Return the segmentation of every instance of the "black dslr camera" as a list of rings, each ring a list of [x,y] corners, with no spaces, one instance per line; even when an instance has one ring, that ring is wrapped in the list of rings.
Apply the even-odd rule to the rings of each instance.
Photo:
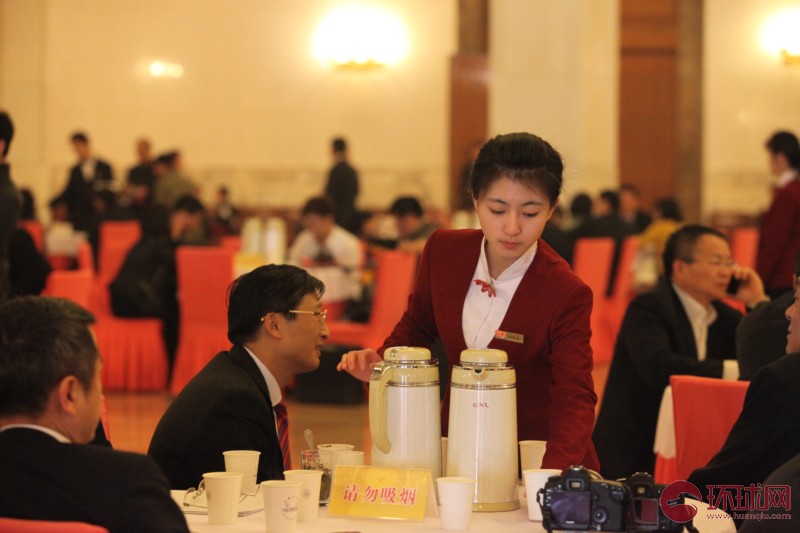
[[[586,469],[582,466],[572,466],[562,472],[562,476],[551,476],[537,495],[537,501],[542,508],[543,526],[549,533],[553,530],[567,530],[626,531],[628,511],[627,487],[621,482],[603,480],[597,474]]]
[[[621,482],[627,487],[630,497],[628,523],[630,532],[683,532],[684,525],[673,521],[665,516],[659,503],[660,497],[666,485],[656,485],[651,474],[638,472]]]

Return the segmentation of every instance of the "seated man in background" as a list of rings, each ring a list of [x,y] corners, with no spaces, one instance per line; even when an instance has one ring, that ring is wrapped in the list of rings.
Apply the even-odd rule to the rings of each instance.
[[[230,450],[256,450],[261,452],[256,481],[283,479],[283,471],[291,468],[288,441],[288,420],[285,406],[281,403],[282,389],[298,374],[316,369],[320,363],[320,351],[328,332],[320,301],[325,285],[302,269],[287,265],[268,265],[257,268],[234,281],[229,292],[228,313],[228,338],[234,344],[230,351],[220,352],[191,380],[170,405],[157,426],[148,451],[165,472],[173,489],[184,489],[198,484],[204,472],[225,471],[223,452]]]
[[[360,268],[364,265],[364,248],[358,238],[335,223],[333,205],[327,197],[314,197],[307,201],[302,210],[303,223],[306,228],[297,235],[289,250],[288,257],[289,263],[305,267],[316,266],[339,266],[347,277],[347,297],[357,300],[361,294]]]
[[[736,267],[731,258],[730,248],[724,235],[709,227],[690,224],[673,233],[668,240],[663,257],[665,276],[652,290],[636,297],[628,307],[617,340],[604,395],[593,436],[604,477],[608,479],[627,477],[636,472],[653,472],[655,460],[653,446],[661,398],[672,374],[683,374],[730,379],[738,379],[734,334],[742,314],[719,301],[727,296],[726,290],[733,276],[741,282],[733,297],[751,307],[767,299],[760,278],[752,269]]]
[[[422,251],[428,238],[436,230],[440,228],[425,217],[421,204],[416,197],[410,196],[396,198],[390,208],[390,212],[395,218],[398,234],[397,249],[419,255]]]
[[[742,412],[730,432],[722,448],[705,467],[695,470],[688,479],[699,488],[705,498],[707,494],[706,485],[738,485],[763,484],[770,474],[800,452],[800,305],[798,301],[800,291],[796,286],[792,303],[785,311],[785,316],[789,321],[785,350],[787,355],[764,367],[755,374],[747,391]]]
[[[152,206],[147,215],[141,219],[142,236],[128,253],[116,277],[109,286],[111,306],[115,316],[132,318],[143,317],[154,317],[163,319],[162,332],[171,368],[177,348],[179,329],[179,307],[177,299],[177,277],[175,261],[175,251],[185,235],[201,225],[204,214],[203,205],[193,196],[187,195],[179,198],[170,214],[160,206]]]
[[[101,526],[112,532],[189,532],[184,517],[171,498],[167,481],[152,459],[138,454],[119,452],[103,447],[85,445],[94,437],[102,406],[101,363],[90,326],[95,320],[88,311],[65,299],[21,297],[0,305],[0,516],[32,520],[77,521]]]

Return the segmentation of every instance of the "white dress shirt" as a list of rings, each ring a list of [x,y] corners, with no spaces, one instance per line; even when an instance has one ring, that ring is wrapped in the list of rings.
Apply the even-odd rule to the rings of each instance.
[[[358,299],[361,294],[360,270],[364,262],[364,250],[361,243],[357,237],[335,224],[324,243],[320,244],[309,230],[304,230],[297,236],[289,250],[288,262],[295,265],[302,266],[304,262],[311,260],[319,256],[323,248],[329,253],[336,265],[346,270],[346,274],[349,281],[349,292],[350,298]]]
[[[502,322],[517,288],[527,270],[532,263],[537,250],[537,243],[533,244],[526,252],[496,278],[490,277],[485,249],[487,241],[484,237],[481,246],[481,252],[464,304],[462,312],[462,328],[467,348],[486,348],[494,337]],[[482,292],[482,287],[474,282],[479,279],[489,284],[496,294],[491,297],[488,291]]]
[[[676,293],[686,313],[692,328],[695,342],[698,360],[705,361],[707,357],[707,349],[708,329],[714,322],[717,318],[717,313],[713,306],[706,307],[692,297],[673,283],[672,286]],[[739,377],[738,361],[734,360],[723,360],[723,372],[722,379],[735,380]]]
[[[259,369],[265,380],[273,407],[282,401],[282,391],[277,381],[260,359],[250,350],[246,347],[243,346],[244,348],[251,357]]]
[[[778,179],[777,188],[783,188],[792,182],[798,179],[797,171],[793,169],[789,169],[783,173]]]
[[[0,427],[0,432],[11,429],[20,428],[30,429],[42,432],[50,436],[61,443],[71,443],[71,441],[64,435],[50,428],[34,424],[26,424],[21,423],[17,424],[10,424]]]

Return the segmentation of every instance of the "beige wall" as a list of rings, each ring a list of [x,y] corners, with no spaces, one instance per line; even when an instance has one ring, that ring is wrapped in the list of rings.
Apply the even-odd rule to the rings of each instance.
[[[151,137],[157,150],[181,148],[189,174],[205,185],[204,196],[211,199],[214,185],[229,179],[234,201],[271,206],[295,206],[322,189],[329,160],[329,139],[341,133],[351,141],[353,162],[362,172],[362,193],[358,201],[362,207],[384,207],[396,193],[419,193],[432,205],[446,205],[448,59],[456,47],[456,0],[377,0],[371,3],[394,11],[407,24],[411,46],[405,63],[378,72],[340,72],[319,63],[311,53],[313,30],[334,1],[220,0],[0,0],[0,105],[12,113],[20,132],[11,157],[17,182],[34,185],[41,196],[50,196],[64,185],[66,169],[74,159],[66,139],[71,131],[84,128],[91,136],[96,153],[112,161],[118,176],[133,162],[133,140],[142,134]],[[153,58],[180,63],[186,71],[182,79],[152,79],[145,68]]]
[[[767,207],[770,199],[770,185],[773,181],[768,172],[764,141],[776,130],[785,128],[800,135],[800,66],[785,66],[776,55],[769,55],[760,45],[760,34],[765,21],[775,13],[790,7],[798,8],[797,0],[706,0],[704,39],[704,194],[704,212],[708,215],[717,210],[732,210],[755,214]]]
[[[492,0],[490,58],[492,81],[490,93],[490,127],[492,134],[514,131],[529,131],[544,138],[560,151],[565,161],[565,197],[583,191],[595,193],[604,188],[617,186],[617,120],[619,7],[616,0],[530,0],[523,2],[516,0]]]
[[[330,136],[342,133],[351,140],[353,160],[362,173],[361,207],[384,207],[397,193],[421,194],[431,206],[446,206],[448,59],[456,48],[456,0],[374,0],[402,16],[409,28],[411,47],[408,60],[394,68],[372,73],[335,72],[317,63],[310,50],[313,29],[334,0],[166,0],[0,0],[0,107],[10,110],[19,129],[10,158],[18,183],[36,188],[41,203],[62,187],[72,156],[66,138],[77,127],[91,133],[97,153],[111,160],[119,175],[133,162],[133,141],[138,135],[149,134],[158,150],[181,147],[191,176],[204,183],[207,199],[218,182],[231,181],[234,201],[271,206],[296,206],[322,188],[327,161]],[[527,129],[551,141],[566,159],[566,197],[584,189],[593,192],[617,184],[617,101],[619,8],[617,0],[491,0],[491,54],[490,125],[492,134]],[[703,157],[705,215],[717,210],[760,211],[770,200],[763,141],[777,128],[800,131],[800,67],[788,67],[760,49],[759,31],[766,18],[781,7],[796,6],[796,0],[705,0]],[[186,73],[180,80],[154,80],[145,74],[146,61],[157,58],[182,63]]]

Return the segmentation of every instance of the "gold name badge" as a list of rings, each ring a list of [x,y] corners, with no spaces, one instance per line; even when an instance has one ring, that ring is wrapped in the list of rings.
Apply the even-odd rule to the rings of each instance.
[[[517,343],[524,343],[524,335],[517,333],[503,331],[497,330],[495,334],[495,338],[500,340],[504,340]]]

